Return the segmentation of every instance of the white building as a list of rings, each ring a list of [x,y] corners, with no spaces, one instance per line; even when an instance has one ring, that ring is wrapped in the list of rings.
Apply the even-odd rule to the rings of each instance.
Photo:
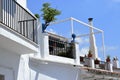
[[[49,33],[42,33],[42,29],[41,25],[34,16],[27,8],[26,4],[26,0],[0,0],[0,80],[118,80],[120,79],[120,75],[119,71],[120,71],[118,64],[118,60],[116,59],[115,58],[113,62],[114,66],[113,67],[111,62],[104,62],[94,63],[94,59],[92,58],[84,57],[80,57],[79,54],[79,47],[78,43],[69,43],[67,39],[58,35],[53,34]],[[69,19],[78,21],[77,20],[73,18]],[[86,25],[90,27],[92,26],[90,25],[84,24]]]

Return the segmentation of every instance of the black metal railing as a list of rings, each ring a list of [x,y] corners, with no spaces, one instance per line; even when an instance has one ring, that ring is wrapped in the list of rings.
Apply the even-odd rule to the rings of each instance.
[[[37,24],[36,18],[32,15],[24,8],[14,0],[0,0],[0,23],[1,23],[6,26],[19,33],[25,37],[33,41],[33,42],[37,42],[36,32],[37,32],[36,28]]]
[[[74,58],[75,60],[75,53],[74,48],[75,48],[73,43],[69,43],[66,41],[58,40],[60,39],[50,36],[49,37],[49,54],[52,55],[60,56],[70,58]]]

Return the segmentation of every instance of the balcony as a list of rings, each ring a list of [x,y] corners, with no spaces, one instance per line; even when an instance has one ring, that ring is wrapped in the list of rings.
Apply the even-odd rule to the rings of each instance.
[[[0,46],[1,47],[14,51],[18,53],[20,50],[20,54],[23,53],[28,53],[37,52],[37,31],[36,27],[37,25],[37,21],[35,17],[28,11],[25,9],[18,3],[14,0],[0,0],[0,32],[1,30],[0,35],[0,44],[2,44],[2,46]],[[11,50],[11,46],[16,48],[16,51],[13,47]]]
[[[41,33],[41,41],[40,46],[42,46],[41,49],[41,57],[45,60],[54,62],[58,62],[66,64],[74,64],[72,65],[76,64],[80,64],[77,59],[79,59],[78,52],[77,47],[76,49],[77,43],[75,43],[68,41],[68,39],[62,36],[48,32],[44,32],[46,33]]]
[[[67,39],[62,37],[58,36],[48,33],[49,35],[49,54],[52,55],[64,57],[69,58],[75,59],[75,54],[74,50],[75,46],[74,43],[69,42]],[[61,39],[60,40],[60,38],[61,38]]]

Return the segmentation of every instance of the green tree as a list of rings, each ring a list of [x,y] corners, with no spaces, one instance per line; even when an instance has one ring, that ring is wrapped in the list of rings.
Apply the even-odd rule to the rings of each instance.
[[[45,3],[41,6],[43,6],[41,10],[42,12],[41,18],[42,17],[44,21],[44,24],[42,24],[42,27],[43,31],[42,29],[43,33],[47,27],[48,25],[49,27],[50,22],[55,21],[56,20],[56,16],[61,14],[62,13],[58,10],[54,8],[53,9],[49,3]],[[38,18],[39,18],[41,17],[37,14],[34,15]]]

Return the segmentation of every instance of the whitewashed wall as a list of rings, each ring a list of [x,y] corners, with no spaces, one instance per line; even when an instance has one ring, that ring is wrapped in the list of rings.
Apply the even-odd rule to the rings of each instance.
[[[0,49],[0,74],[5,75],[5,80],[30,80],[29,77],[29,68],[28,63],[29,59],[27,55],[21,56],[20,58],[20,55],[18,55],[15,53],[5,50],[1,48]]]
[[[60,64],[56,63],[52,63],[50,62],[47,64],[42,63],[42,62],[38,64],[39,63],[31,62],[30,63],[31,72],[30,70],[31,74],[31,79],[29,80],[80,80],[79,77],[80,79],[79,74],[80,76],[79,71],[80,69],[71,65]]]

